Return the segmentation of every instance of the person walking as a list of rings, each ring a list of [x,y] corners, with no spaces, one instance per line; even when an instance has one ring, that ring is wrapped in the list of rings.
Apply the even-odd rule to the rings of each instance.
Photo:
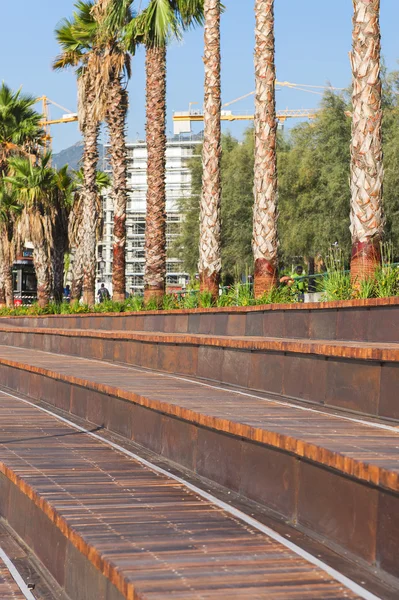
[[[99,302],[101,303],[106,301],[110,299],[110,294],[108,290],[105,286],[104,283],[102,283],[100,289],[99,287],[98,294]]]

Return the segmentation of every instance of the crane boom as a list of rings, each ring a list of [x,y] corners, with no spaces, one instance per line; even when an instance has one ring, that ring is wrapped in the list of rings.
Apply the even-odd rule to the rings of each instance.
[[[203,111],[188,111],[184,112],[174,112],[173,116],[174,128],[174,134],[191,133],[191,122],[202,122],[204,117]],[[317,109],[285,109],[277,112],[276,117],[279,122],[284,123],[287,119],[298,118],[314,119],[317,113]],[[254,117],[253,113],[235,113],[232,111],[221,110],[221,121],[252,121]]]

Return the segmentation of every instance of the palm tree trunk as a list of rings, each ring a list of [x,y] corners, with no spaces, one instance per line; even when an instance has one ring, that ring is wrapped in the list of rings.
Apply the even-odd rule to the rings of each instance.
[[[274,0],[255,0],[255,12],[256,24],[255,35],[256,39],[254,60],[255,64],[256,89],[255,96],[255,116],[254,120],[255,132],[254,200],[253,230],[254,280],[254,289],[255,297],[259,298],[276,284],[277,276],[278,250],[277,225],[277,161],[276,157],[277,127],[275,101],[275,82],[276,78],[275,61],[274,16]]]
[[[205,73],[204,96],[204,138],[202,159],[203,163],[203,177],[202,192],[200,204],[200,230],[199,263],[200,287],[202,292],[210,292],[214,298],[218,297],[221,268],[221,124],[220,120],[221,104],[221,66],[220,43],[220,0],[204,0],[205,29],[204,36],[204,59]]]
[[[159,299],[165,294],[166,261],[166,191],[165,180],[166,158],[166,47],[148,47],[146,51],[146,120],[147,162],[147,185],[146,218],[144,292],[145,302],[152,297]]]
[[[124,301],[126,289],[125,261],[126,247],[126,220],[127,198],[127,157],[125,132],[128,103],[127,92],[123,89],[120,77],[116,77],[112,82],[109,89],[107,113],[106,117],[110,135],[110,158],[112,169],[112,194],[114,210],[113,245],[113,273],[112,277],[113,291],[113,300],[118,301]]]
[[[0,306],[5,306],[12,308],[14,305],[14,294],[13,285],[11,249],[10,248],[10,243],[8,239],[8,231],[3,227],[0,232],[1,241],[0,242]]]
[[[363,280],[374,275],[376,267],[381,260],[380,245],[384,224],[382,205],[383,164],[382,141],[382,88],[380,75],[381,55],[380,30],[379,20],[380,0],[354,0],[353,37],[353,48],[350,56],[353,78],[353,93],[352,98],[353,108],[351,154],[351,228],[352,239],[351,279],[357,285]]]
[[[6,295],[5,286],[6,272],[6,268],[3,244],[0,238],[0,308],[6,307]],[[0,236],[4,236],[4,231],[0,231]]]
[[[6,305],[6,298],[4,285],[1,279],[1,275],[0,277],[0,308],[4,308]]]
[[[12,268],[12,264],[10,262],[5,266],[4,285],[6,303],[7,307],[12,308],[14,307],[14,296]]]
[[[71,300],[72,301],[79,301],[82,295],[83,283],[83,254],[81,244],[75,248],[72,270]]]
[[[94,305],[95,301],[96,252],[96,238],[98,215],[96,197],[97,199],[97,191],[96,174],[98,158],[98,144],[99,126],[97,120],[87,116],[84,131],[84,144],[83,163],[84,185],[84,193],[82,213],[82,228],[83,232],[82,239],[83,288],[83,301],[89,305]]]
[[[57,243],[57,240],[54,240],[54,244],[52,260],[53,274],[53,287],[54,299],[56,303],[62,303],[63,298],[64,280],[64,243],[62,240],[62,244]]]
[[[48,253],[46,247],[42,244],[34,244],[33,255],[33,259],[37,281],[37,294],[39,306],[43,308],[48,304],[50,299],[51,281],[50,265],[48,257]]]

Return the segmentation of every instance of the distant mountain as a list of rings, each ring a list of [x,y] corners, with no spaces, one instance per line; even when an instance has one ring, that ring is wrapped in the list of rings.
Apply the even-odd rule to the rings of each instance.
[[[81,162],[83,151],[83,142],[80,141],[66,149],[63,150],[58,153],[53,155],[52,163],[54,167],[59,168],[68,163],[70,169],[77,170],[81,167]],[[103,153],[103,147],[100,143],[99,148],[99,156],[102,157]]]

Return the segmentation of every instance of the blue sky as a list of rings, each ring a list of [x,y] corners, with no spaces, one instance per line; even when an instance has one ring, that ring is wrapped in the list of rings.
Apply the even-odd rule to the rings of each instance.
[[[276,59],[278,80],[323,86],[327,81],[337,87],[346,87],[350,81],[349,53],[351,42],[352,0],[276,0]],[[0,38],[1,78],[14,88],[23,85],[25,91],[37,95],[45,95],[71,110],[76,109],[76,83],[72,73],[54,73],[51,69],[51,60],[58,53],[53,33],[56,24],[63,17],[72,14],[73,0],[8,0],[2,2],[2,34]],[[253,37],[254,21],[252,0],[225,0],[226,11],[222,23],[223,99],[227,102],[253,90]],[[174,44],[169,48],[168,65],[168,131],[172,130],[171,114],[173,110],[187,110],[189,102],[203,102],[202,30],[187,33],[183,42]],[[128,120],[128,136],[133,139],[144,135],[145,116],[144,107],[144,51],[139,51],[133,62],[133,78],[129,85],[130,109]],[[397,28],[399,21],[399,0],[381,0],[381,21],[383,52],[388,68],[395,69],[399,55]],[[317,95],[282,88],[277,94],[277,108],[313,108],[320,101]],[[53,126],[54,152],[66,147],[80,139],[75,124]],[[234,110],[252,110],[254,100],[250,98],[234,105]],[[245,125],[241,124],[227,124],[233,134],[240,136]],[[55,108],[51,114],[55,118],[62,113]]]

